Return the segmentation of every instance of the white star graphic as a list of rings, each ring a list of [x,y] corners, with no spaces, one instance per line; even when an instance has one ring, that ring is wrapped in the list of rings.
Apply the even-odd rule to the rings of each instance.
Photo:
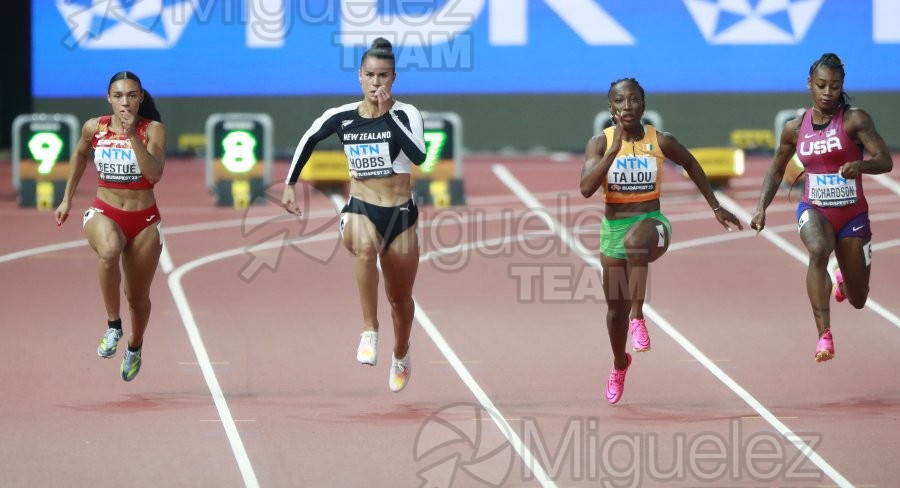
[[[67,0],[56,0],[56,7],[68,24],[70,31],[64,42],[69,48],[98,49],[166,49],[175,45],[194,13],[194,0],[171,1],[157,0],[135,0],[126,7],[120,0],[94,0],[90,5],[73,3]]]
[[[825,0],[760,0],[754,7],[749,0],[684,0],[684,3],[705,39],[711,44],[795,44],[802,41]],[[717,32],[722,12],[741,17],[738,21]],[[765,17],[785,13],[790,23],[790,31],[786,30]]]

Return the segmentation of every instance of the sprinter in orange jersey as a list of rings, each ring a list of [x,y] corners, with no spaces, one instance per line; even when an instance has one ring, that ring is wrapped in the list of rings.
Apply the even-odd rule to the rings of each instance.
[[[615,124],[589,140],[586,148],[585,163],[581,174],[580,189],[586,199],[602,188],[605,204],[605,215],[601,225],[601,260],[604,292],[608,307],[606,322],[614,357],[614,365],[607,384],[606,397],[610,404],[618,403],[624,391],[625,374],[632,361],[632,356],[625,351],[630,328],[634,352],[650,350],[650,341],[643,313],[643,306],[647,284],[648,265],[664,254],[670,243],[672,226],[660,210],[661,170],[664,159],[668,159],[683,167],[705,198],[718,222],[730,231],[732,225],[742,229],[740,221],[718,203],[706,175],[693,155],[670,134],[658,131],[651,125],[643,125],[642,118],[645,108],[645,91],[634,78],[625,78],[612,83],[608,93],[608,106]],[[620,279],[613,278],[626,276],[627,290],[619,289]]]

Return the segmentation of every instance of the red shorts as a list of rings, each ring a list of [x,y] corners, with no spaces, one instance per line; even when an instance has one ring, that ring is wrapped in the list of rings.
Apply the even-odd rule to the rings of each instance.
[[[111,219],[122,231],[126,239],[126,244],[130,243],[138,234],[146,228],[157,223],[161,220],[158,209],[155,203],[149,207],[141,210],[133,211],[129,211],[116,208],[99,198],[95,198],[90,208],[85,212],[83,220],[83,226],[96,213],[100,213]]]

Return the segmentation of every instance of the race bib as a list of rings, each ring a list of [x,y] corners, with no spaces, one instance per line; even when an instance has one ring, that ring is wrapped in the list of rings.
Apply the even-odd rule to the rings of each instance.
[[[809,174],[807,178],[809,182],[808,187],[808,199],[811,204],[820,207],[841,207],[853,205],[857,202],[856,183],[855,179],[848,179],[843,177],[839,174]]]
[[[361,179],[373,177],[386,176],[392,174],[392,166],[388,142],[376,142],[378,143],[344,144],[345,153],[348,159],[349,168],[351,177]]]
[[[119,183],[124,184],[133,183],[139,181],[142,175],[138,166],[134,152],[129,146],[126,141],[112,141],[112,147],[107,146],[94,148],[94,161],[100,180],[111,183]]]
[[[624,193],[639,193],[652,192],[657,189],[657,162],[655,156],[638,155],[640,156],[620,156],[615,159],[610,168],[607,175],[607,183],[609,191]]]

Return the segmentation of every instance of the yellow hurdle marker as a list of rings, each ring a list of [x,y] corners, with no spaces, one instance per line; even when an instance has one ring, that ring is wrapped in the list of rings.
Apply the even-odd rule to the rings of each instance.
[[[245,209],[251,204],[251,189],[249,181],[245,180],[232,180],[231,185],[233,205],[234,209]]]
[[[50,211],[54,210],[54,185],[52,181],[38,181],[36,184],[36,206],[37,210]]]
[[[434,208],[443,208],[451,206],[451,200],[448,183],[445,181],[437,180],[431,182],[429,185],[429,192],[430,192]]]

